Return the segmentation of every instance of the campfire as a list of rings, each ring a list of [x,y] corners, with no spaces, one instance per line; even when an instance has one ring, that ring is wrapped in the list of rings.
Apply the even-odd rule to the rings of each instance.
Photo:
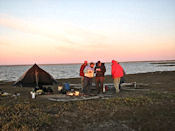
[[[80,92],[79,91],[75,91],[74,94],[74,96],[79,96],[80,94]]]
[[[70,96],[79,96],[80,94],[80,92],[79,91],[75,91],[73,92],[67,92],[66,96],[67,95]]]
[[[70,88],[70,85],[66,83],[64,85],[60,84],[61,85],[58,85],[57,89],[59,93],[66,94],[68,96],[80,96],[80,92],[79,89]]]

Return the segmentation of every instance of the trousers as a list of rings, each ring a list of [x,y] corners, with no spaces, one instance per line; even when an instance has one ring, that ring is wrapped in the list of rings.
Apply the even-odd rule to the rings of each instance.
[[[92,78],[86,77],[84,77],[84,82],[83,91],[85,94],[89,92],[88,86],[89,87],[93,86],[92,85]]]
[[[96,85],[97,91],[98,93],[102,93],[103,89],[104,77],[96,77]]]
[[[114,78],[114,84],[116,91],[116,93],[119,93],[120,91],[119,87],[120,81],[120,77],[118,78]]]

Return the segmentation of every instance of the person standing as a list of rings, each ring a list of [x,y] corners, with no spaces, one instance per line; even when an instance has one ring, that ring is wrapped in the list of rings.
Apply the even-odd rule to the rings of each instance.
[[[106,69],[104,63],[102,63],[99,61],[98,61],[95,68],[96,78],[96,86],[98,95],[100,93],[102,93],[103,89],[104,77],[104,73],[105,75]]]
[[[94,76],[94,63],[91,62],[89,66],[86,66],[85,70],[84,68],[84,85],[83,90],[84,94],[88,94],[89,93],[88,88],[90,86],[92,86],[92,80]]]
[[[84,71],[85,67],[89,64],[88,63],[87,61],[83,61],[85,62],[81,65],[80,70],[81,84],[83,90],[84,82]]]
[[[119,93],[120,91],[119,86],[120,82],[120,78],[123,77],[124,73],[124,71],[120,64],[116,61],[114,60],[112,60],[111,71],[112,77],[114,80],[114,84],[116,91],[116,93]]]

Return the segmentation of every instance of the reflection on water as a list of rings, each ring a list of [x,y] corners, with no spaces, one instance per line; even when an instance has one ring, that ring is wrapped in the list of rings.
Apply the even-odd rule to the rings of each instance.
[[[158,64],[152,64],[149,62],[126,62],[122,63],[123,62],[119,63],[122,65],[127,75],[128,74],[143,73],[147,72],[164,71],[170,71],[175,70],[175,66],[159,66]],[[40,67],[52,75],[53,77],[57,79],[64,78],[70,78],[79,77],[79,72],[80,64],[61,64],[59,65],[40,65]],[[2,80],[15,81],[26,71],[32,66],[0,66],[0,81]],[[111,65],[110,63],[106,63],[106,75],[110,75],[111,73]],[[172,63],[170,64],[172,65]],[[175,65],[175,63],[173,64]]]

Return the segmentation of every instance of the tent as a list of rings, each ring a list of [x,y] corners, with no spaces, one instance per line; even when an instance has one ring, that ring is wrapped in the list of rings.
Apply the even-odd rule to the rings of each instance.
[[[42,69],[36,64],[34,64],[31,68],[22,75],[14,84],[14,86],[30,87],[36,87],[44,85],[53,85],[54,83],[56,84],[57,82],[51,75]]]

